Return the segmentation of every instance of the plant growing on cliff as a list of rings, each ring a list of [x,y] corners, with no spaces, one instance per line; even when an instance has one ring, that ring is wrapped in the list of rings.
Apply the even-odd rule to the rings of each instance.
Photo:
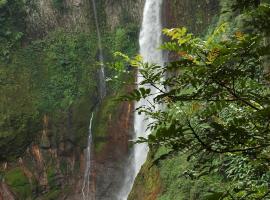
[[[65,7],[64,6],[64,0],[52,0],[52,5],[57,9],[60,11],[63,11]]]
[[[156,105],[138,108],[139,112],[144,112],[155,121],[147,126],[153,133],[147,138],[141,138],[139,142],[147,142],[151,148],[165,146],[171,150],[169,154],[180,151],[189,155],[188,160],[195,163],[194,169],[190,169],[186,172],[190,177],[197,178],[210,173],[217,173],[222,175],[224,181],[232,183],[226,190],[219,195],[218,199],[269,199],[270,163],[269,153],[270,149],[270,107],[269,72],[265,67],[264,57],[269,54],[269,44],[263,42],[265,33],[263,31],[267,24],[263,23],[261,29],[254,29],[253,34],[247,34],[239,30],[230,35],[226,31],[229,25],[225,23],[220,26],[205,40],[195,37],[187,32],[186,28],[167,29],[163,32],[171,39],[161,47],[170,52],[173,60],[164,66],[143,63],[139,60],[135,60],[141,67],[140,72],[145,80],[140,84],[139,89],[135,89],[132,93],[122,98],[126,100],[138,100],[150,96],[157,95],[154,100],[156,104],[162,104],[164,109],[156,111]],[[270,5],[260,5],[253,14],[252,20],[265,20],[259,17],[263,13],[269,13]],[[159,94],[153,94],[148,90],[142,88],[145,83],[159,89]]]
[[[25,12],[23,8],[24,4],[24,2],[20,0],[1,0],[0,3],[0,44],[1,42],[0,49],[0,61],[8,61],[10,58],[10,54],[13,49],[17,46],[21,40],[23,36],[23,32],[25,29]]]

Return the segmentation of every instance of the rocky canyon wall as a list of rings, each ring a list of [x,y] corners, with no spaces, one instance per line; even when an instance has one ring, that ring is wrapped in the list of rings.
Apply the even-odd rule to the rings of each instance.
[[[62,199],[81,200],[82,196],[81,192],[82,186],[83,176],[85,168],[85,153],[90,115],[94,105],[98,98],[97,94],[91,92],[90,97],[85,97],[78,101],[66,112],[49,115],[44,115],[40,124],[42,128],[38,133],[34,141],[30,144],[25,152],[20,154],[21,156],[2,163],[0,167],[0,200],[17,199],[37,198],[44,199]],[[117,193],[123,183],[125,162],[130,152],[128,144],[133,125],[132,116],[133,106],[129,103],[122,103],[114,104],[114,109],[108,111],[107,109],[113,98],[109,97],[102,104],[98,110],[94,129],[96,133],[94,131],[94,146],[93,165],[91,189],[97,199],[116,199]],[[77,33],[86,32],[96,32],[93,9],[91,0],[29,0],[25,5],[26,17],[25,15],[26,30],[24,34],[27,44],[43,38],[61,28],[66,33],[73,32]],[[124,26],[129,23],[136,24],[139,28],[143,5],[142,1],[124,0],[119,1],[109,0],[104,0],[100,1],[96,1],[100,26],[102,34],[106,32],[114,31],[118,26]],[[98,123],[102,130],[102,135],[97,129]]]
[[[191,0],[193,1],[187,0],[164,0],[163,11],[163,19],[164,27],[168,28],[179,27],[187,27],[190,32],[197,34],[204,34],[208,29],[210,24],[214,23],[214,20],[217,20],[217,15],[219,11],[219,0]]]
[[[51,1],[45,0],[30,0],[26,5],[26,11],[27,15],[26,19],[27,29],[27,33],[33,37],[41,36],[45,36],[47,34],[51,31],[57,28],[63,28],[69,31],[84,31],[93,29],[94,25],[93,24],[93,18],[91,15],[92,12],[91,9],[90,1],[86,0],[55,0]]]
[[[44,36],[55,29],[62,28],[68,31],[95,31],[93,7],[91,0],[29,0],[25,8],[27,14],[26,21],[27,32],[29,36],[34,38]],[[128,23],[136,23],[139,27],[143,10],[144,0],[100,0],[96,2],[100,26],[104,29],[113,30],[118,26]]]

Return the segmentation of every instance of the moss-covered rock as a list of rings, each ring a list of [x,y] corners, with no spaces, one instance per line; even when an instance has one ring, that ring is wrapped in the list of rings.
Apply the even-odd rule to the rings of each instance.
[[[149,200],[156,200],[161,193],[162,191],[162,181],[160,177],[160,172],[158,167],[154,165],[153,165],[152,161],[149,156],[147,161],[146,162],[142,167],[136,179],[134,184],[133,189],[129,195],[128,200],[136,200],[140,199]]]
[[[20,199],[26,199],[31,196],[32,196],[32,187],[28,179],[20,168],[14,168],[6,173],[4,177],[5,182],[8,184],[17,197],[20,197]]]
[[[150,152],[148,158],[146,162],[141,169],[136,179],[132,190],[127,200],[137,200],[141,199],[152,200],[217,200],[224,194],[220,189],[228,186],[228,183],[222,180],[222,177],[214,173],[212,175],[204,176],[197,178],[189,176],[188,170],[193,167],[187,160],[186,155],[176,154],[171,155],[166,158],[156,162],[158,158],[159,158],[165,155],[170,151],[165,148],[161,148]]]

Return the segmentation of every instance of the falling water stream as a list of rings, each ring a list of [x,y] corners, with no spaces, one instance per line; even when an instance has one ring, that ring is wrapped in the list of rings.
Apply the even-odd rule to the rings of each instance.
[[[164,60],[162,51],[157,49],[161,46],[162,40],[162,33],[161,12],[162,4],[163,0],[146,0],[143,16],[143,20],[140,35],[139,41],[140,47],[140,53],[143,58],[145,62],[153,64],[164,65]],[[133,174],[128,174],[129,178],[130,177],[128,182],[126,182],[121,192],[120,200],[126,200],[131,189],[135,179],[141,167],[146,160],[148,149],[147,144],[135,144],[134,147],[134,153]],[[134,139],[138,139],[140,137],[146,137],[149,135],[149,131],[146,130],[149,123],[151,123],[151,119],[147,119],[145,115],[136,113],[135,115],[134,124],[135,135]],[[154,95],[150,98],[141,100],[135,105],[137,108],[143,106],[149,106],[153,101]],[[145,86],[146,88],[150,88],[153,94],[158,93],[158,89],[151,86]],[[137,84],[141,83],[144,79],[138,72],[137,79]]]
[[[89,200],[90,198],[90,185],[91,167],[91,157],[92,139],[92,125],[94,114],[92,112],[89,124],[89,128],[88,141],[86,151],[86,160],[85,167],[84,178],[83,182],[82,189],[83,200]]]
[[[139,41],[140,45],[140,53],[146,63],[162,65],[164,62],[162,50],[158,50],[161,44],[162,40],[161,34],[162,30],[161,16],[162,0],[146,0],[144,9],[143,18]],[[126,200],[130,192],[135,179],[141,167],[145,161],[147,156],[148,150],[147,144],[135,144],[134,147],[134,154],[133,161],[129,169],[127,169],[127,177],[123,187],[119,195],[119,200]],[[92,113],[90,120],[88,141],[88,145],[86,151],[86,165],[82,190],[83,200],[88,200],[91,198],[90,189],[91,163],[92,130],[92,121],[95,113]],[[101,63],[101,67],[99,76],[100,80],[100,98],[101,100],[105,97],[106,93],[106,89],[104,67],[104,59],[99,26],[96,7],[95,0],[92,0],[95,21],[98,40],[99,55],[98,56],[99,62]],[[140,137],[146,137],[149,135],[149,131],[146,130],[149,123],[151,123],[151,119],[147,119],[145,115],[142,114],[140,115],[136,113],[134,119],[134,126],[135,134],[134,139],[138,139]],[[152,102],[154,97],[142,100],[135,104],[136,107],[147,106]],[[142,76],[138,73],[137,78],[137,83],[139,84],[144,80]],[[152,93],[156,93],[158,92],[156,88],[149,86],[144,86],[151,89]]]
[[[90,184],[91,180],[90,181],[91,175],[91,159],[92,155],[91,151],[92,145],[92,123],[94,115],[93,111],[90,118],[89,128],[88,141],[86,151],[86,156],[85,163],[86,161],[85,167],[84,178],[82,188],[82,192],[83,200],[91,200],[94,194],[91,194],[90,188]],[[106,84],[105,80],[104,59],[103,50],[102,46],[101,37],[99,25],[97,13],[96,4],[95,0],[92,0],[92,4],[95,22],[97,35],[98,43],[98,59],[101,66],[100,70],[99,71],[99,95],[100,99],[99,100],[99,104],[103,100],[106,95]]]

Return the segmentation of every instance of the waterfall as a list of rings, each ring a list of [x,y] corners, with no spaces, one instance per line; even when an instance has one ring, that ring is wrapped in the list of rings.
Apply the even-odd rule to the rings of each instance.
[[[146,2],[144,10],[142,28],[140,34],[140,41],[139,39],[140,47],[140,54],[143,58],[144,62],[154,64],[163,65],[164,63],[163,54],[161,50],[158,50],[162,43],[162,29],[161,16],[162,0],[146,0]],[[142,137],[146,137],[149,135],[149,131],[146,130],[148,124],[151,123],[151,119],[146,119],[146,115],[142,114],[135,113],[134,127],[136,138]],[[145,161],[147,156],[148,148],[147,144],[136,144],[134,148],[135,148],[135,174],[137,175],[142,165]],[[143,99],[135,105],[137,108],[143,106],[149,106],[155,96],[151,96],[153,97],[147,99]],[[145,86],[146,88],[150,88],[153,94],[158,94],[159,90],[151,86]],[[139,73],[137,76],[137,84],[141,83],[144,79]]]
[[[95,22],[98,42],[98,59],[101,65],[101,67],[99,73],[99,87],[100,99],[103,99],[106,95],[106,86],[105,77],[104,62],[103,47],[102,49],[101,35],[99,25],[97,12],[95,0],[92,0],[92,4],[93,8]]]
[[[157,49],[161,46],[162,40],[162,33],[161,12],[162,4],[163,0],[146,0],[143,16],[143,20],[140,35],[139,41],[140,47],[140,53],[146,63],[147,62],[153,64],[164,65],[163,51]],[[120,200],[126,200],[131,189],[135,179],[141,167],[145,163],[148,152],[148,148],[147,144],[135,144],[134,147],[134,153],[133,174],[128,174],[128,177],[122,190]],[[136,113],[134,120],[134,127],[135,135],[134,139],[138,139],[140,137],[146,137],[151,133],[146,130],[149,123],[151,123],[151,119],[147,119],[145,115]],[[135,107],[148,106],[153,102],[154,95],[150,98],[144,99],[136,103]],[[145,86],[146,88],[150,88],[153,94],[159,93],[157,89],[151,86]],[[144,80],[142,76],[138,73],[137,78],[137,83],[139,84]]]
[[[82,189],[83,200],[89,200],[90,198],[90,189],[91,165],[91,157],[92,139],[92,123],[94,115],[93,111],[90,118],[89,127],[88,141],[86,151],[86,160],[85,167],[84,178],[83,182]]]
[[[102,49],[101,35],[99,25],[97,12],[95,0],[92,0],[92,4],[97,35],[98,43],[98,62],[99,60],[101,66],[99,72],[99,95],[100,99],[99,103],[102,103],[101,102],[106,95],[106,86],[105,77],[104,62],[103,47]],[[90,118],[88,141],[86,151],[86,162],[85,167],[84,178],[82,188],[82,192],[83,200],[87,200],[94,199],[92,198],[94,194],[91,194],[90,188],[91,168],[91,158],[92,138],[92,123],[94,115],[93,111]]]

